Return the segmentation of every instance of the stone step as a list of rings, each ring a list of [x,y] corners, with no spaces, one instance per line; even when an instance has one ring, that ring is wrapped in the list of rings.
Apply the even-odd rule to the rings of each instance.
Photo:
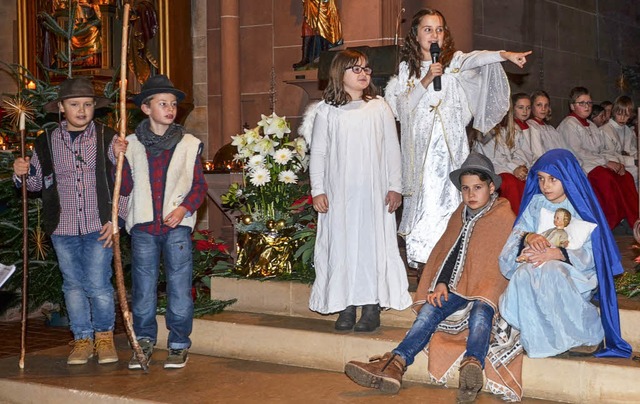
[[[322,319],[233,311],[226,311],[220,314],[194,320],[192,353],[210,355],[342,372],[346,362],[350,360],[366,360],[371,355],[384,353],[395,347],[405,334],[406,327],[383,326],[372,334],[340,333],[333,331],[332,324]],[[636,402],[640,394],[640,364],[628,359],[563,358],[531,359],[525,357],[523,364],[523,387],[525,397],[577,403]],[[415,362],[407,372],[404,380],[428,384],[426,355],[418,355]],[[159,316],[159,342],[167,339],[167,331],[163,325],[165,317]],[[352,389],[351,382],[344,378],[345,389]],[[450,380],[450,387],[457,387],[457,380]]]
[[[237,302],[225,310],[278,315],[282,316],[299,317],[329,321],[335,321],[337,314],[329,315],[322,315],[308,309],[309,298],[311,289],[310,285],[290,281],[260,280],[214,277],[211,283],[211,296],[215,299],[225,300],[236,298]],[[619,299],[622,335],[631,345],[634,351],[640,351],[640,303],[623,298]],[[381,325],[396,327],[409,328],[416,317],[409,308],[402,311],[388,310],[381,313]]]

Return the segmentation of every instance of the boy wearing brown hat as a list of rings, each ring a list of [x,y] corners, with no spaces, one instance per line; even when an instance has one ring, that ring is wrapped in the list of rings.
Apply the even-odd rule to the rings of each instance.
[[[29,191],[42,193],[43,207],[42,223],[45,231],[51,238],[63,277],[63,290],[71,328],[74,338],[72,351],[66,362],[71,365],[84,364],[97,352],[99,364],[115,363],[118,359],[113,340],[115,314],[113,288],[111,283],[112,237],[111,209],[113,184],[112,171],[115,155],[124,149],[114,143],[117,136],[113,130],[93,120],[95,110],[109,105],[110,100],[96,96],[91,82],[85,78],[72,78],[60,83],[58,98],[44,106],[47,112],[64,114],[65,118],[55,130],[40,135],[35,142],[35,148],[32,158],[17,158],[14,163],[14,180],[20,187],[20,175],[28,175],[26,187]]]
[[[202,170],[200,159],[203,143],[175,122],[178,104],[186,94],[175,88],[165,75],[157,75],[148,79],[134,101],[148,117],[140,123],[133,134],[127,137],[128,143],[122,177],[122,195],[129,195],[129,200],[126,227],[132,238],[132,307],[134,331],[144,353],[149,361],[157,340],[156,308],[157,304],[157,284],[161,254],[164,259],[163,267],[167,284],[167,300],[166,325],[169,331],[168,340],[168,355],[163,368],[181,368],[186,365],[193,321],[192,278],[192,255],[191,234],[196,223],[196,212],[206,196],[207,186]],[[134,354],[128,365],[129,369],[140,369],[141,365]]]
[[[426,265],[414,298],[414,308],[417,318],[401,343],[393,350],[367,363],[352,361],[346,364],[345,372],[354,382],[365,387],[376,388],[388,393],[399,393],[405,368],[413,363],[415,356],[425,348],[438,328],[446,320],[448,334],[462,333],[466,326],[468,331],[466,348],[460,364],[460,386],[457,399],[459,403],[473,402],[483,385],[483,370],[489,346],[494,318],[500,296],[509,282],[501,274],[498,263],[498,257],[510,233],[514,220],[514,215],[507,200],[496,196],[501,183],[501,177],[495,173],[491,161],[481,154],[471,153],[460,169],[450,172],[450,180],[461,192],[463,201],[451,217],[444,234],[436,245]],[[429,367],[432,371],[432,362],[440,359],[445,355],[433,355],[435,349],[430,346]],[[450,358],[443,373],[447,374],[458,358],[459,353]],[[451,315],[466,308],[466,312],[454,321]]]

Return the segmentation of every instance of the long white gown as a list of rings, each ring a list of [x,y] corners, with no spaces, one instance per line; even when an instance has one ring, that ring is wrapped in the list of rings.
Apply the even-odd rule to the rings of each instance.
[[[434,91],[432,83],[425,89],[419,81],[428,71],[431,61],[422,61],[420,77],[409,76],[409,69],[406,62],[400,63],[398,75],[391,79],[386,89],[385,97],[401,125],[401,140],[403,159],[403,184],[404,206],[399,232],[406,240],[407,259],[412,268],[426,262],[435,244],[443,234],[450,216],[461,202],[460,194],[449,180],[448,173],[459,168],[470,152],[465,127],[474,117],[474,128],[485,134],[500,121],[508,110],[510,88],[505,74],[499,62],[504,61],[499,52],[476,51],[467,54],[457,51],[441,78],[442,91]]]
[[[309,306],[311,310],[323,313],[339,312],[351,305],[378,304],[382,307],[403,310],[411,305],[406,270],[398,249],[395,213],[389,213],[385,201],[388,191],[402,192],[400,152],[395,123],[391,110],[381,97],[368,101],[354,101],[338,108],[322,102],[316,107],[311,144],[310,177],[313,197],[325,193],[329,203],[328,212],[318,214],[318,228],[314,254],[316,278],[312,288]]]

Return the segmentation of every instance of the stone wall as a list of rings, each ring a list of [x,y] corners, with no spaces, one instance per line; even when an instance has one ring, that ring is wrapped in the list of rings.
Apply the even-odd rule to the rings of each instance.
[[[528,93],[540,87],[550,93],[554,113],[552,123],[557,124],[568,112],[568,96],[571,88],[578,85],[588,87],[595,102],[614,99],[623,92],[615,85],[621,73],[620,64],[631,65],[640,62],[640,49],[637,45],[640,40],[640,2],[632,0],[474,0],[474,48],[481,49],[534,50],[529,63],[522,72],[513,65],[505,67],[511,79],[513,92],[522,91]]]

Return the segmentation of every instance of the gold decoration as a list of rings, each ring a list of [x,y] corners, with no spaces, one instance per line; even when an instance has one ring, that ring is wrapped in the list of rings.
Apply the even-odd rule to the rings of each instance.
[[[273,220],[269,220],[266,222],[266,226],[269,230],[273,230],[275,228],[276,222]]]
[[[622,72],[616,81],[616,86],[619,90],[623,92],[627,92],[629,88],[626,78],[624,74]]]
[[[37,229],[32,230],[30,238],[34,245],[34,251],[36,260],[44,260],[47,256],[49,251],[49,247],[47,243],[47,239],[45,234],[40,227],[35,228]]]
[[[26,119],[33,120],[34,116],[35,110],[31,103],[27,100],[18,96],[15,96],[11,98],[4,99],[5,109],[7,113],[7,116],[11,121],[14,126],[17,126],[21,114],[24,113]]]
[[[286,221],[283,219],[281,219],[276,222],[275,227],[278,230],[283,230],[286,225]]]
[[[265,233],[251,232],[241,233],[238,235],[237,248],[237,259],[235,272],[249,278],[267,277],[291,273],[292,269],[293,255],[297,247],[297,243],[290,238],[295,233],[295,228],[289,228],[279,232],[269,232]]]
[[[338,12],[335,0],[304,0],[303,5],[303,13],[305,21],[313,31],[316,34],[326,39],[329,43],[334,44],[338,43],[342,38],[342,30]]]
[[[252,223],[252,217],[249,215],[245,215],[241,216],[241,222],[246,225],[248,225]]]

